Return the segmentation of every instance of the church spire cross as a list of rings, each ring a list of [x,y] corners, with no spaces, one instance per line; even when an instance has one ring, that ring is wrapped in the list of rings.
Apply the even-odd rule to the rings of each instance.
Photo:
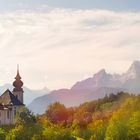
[[[19,64],[17,64],[17,73],[19,73]]]
[[[19,64],[17,64],[17,74],[15,78],[16,79],[21,79],[21,77],[19,73]]]

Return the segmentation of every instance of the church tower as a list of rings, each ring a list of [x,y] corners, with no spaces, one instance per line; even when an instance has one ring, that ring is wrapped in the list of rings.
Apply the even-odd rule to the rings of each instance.
[[[14,88],[13,91],[14,97],[15,95],[18,99],[19,100],[20,100],[22,104],[23,102],[23,91],[24,93],[22,86],[23,86],[23,82],[21,81],[21,77],[19,73],[19,66],[17,66],[17,74],[15,78],[15,81],[13,83]]]

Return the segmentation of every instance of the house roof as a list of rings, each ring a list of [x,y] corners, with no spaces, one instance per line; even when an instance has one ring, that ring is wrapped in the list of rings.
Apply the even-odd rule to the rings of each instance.
[[[23,105],[25,104],[21,103],[22,102],[18,100],[17,97],[16,97],[12,94],[10,90],[7,89],[0,97],[0,104],[9,105]]]

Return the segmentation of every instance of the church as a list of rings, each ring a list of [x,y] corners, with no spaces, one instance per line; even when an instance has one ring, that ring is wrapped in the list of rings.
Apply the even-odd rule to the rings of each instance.
[[[23,82],[21,81],[21,77],[19,73],[19,69],[17,69],[17,74],[15,78],[15,82],[14,80],[13,85],[14,86],[13,91],[10,91],[8,88],[0,97],[0,125],[7,125],[14,124],[14,120],[16,115],[17,110],[22,107],[24,106],[23,99],[23,94],[24,92],[22,86],[23,86]]]

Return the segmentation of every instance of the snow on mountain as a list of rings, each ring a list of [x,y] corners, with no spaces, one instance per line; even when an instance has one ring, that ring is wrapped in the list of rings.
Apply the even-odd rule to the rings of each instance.
[[[93,75],[93,77],[80,81],[73,85],[71,89],[62,89],[54,91],[53,91],[49,94],[35,99],[28,107],[35,113],[45,113],[43,112],[47,109],[48,105],[57,101],[58,101],[66,105],[67,106],[76,106],[86,101],[89,101],[95,99],[101,98],[105,96],[107,94],[120,92],[118,91],[125,91],[132,92],[136,94],[138,94],[140,91],[140,62],[138,61],[134,61],[130,67],[127,72],[121,75],[117,74],[111,74],[107,73],[104,69],[101,70],[97,73]]]
[[[93,89],[101,87],[113,87],[117,88],[115,87],[120,87],[121,83],[119,79],[119,76],[113,75],[106,73],[107,72],[103,69],[97,73],[91,78],[89,78],[85,80],[78,82],[72,87],[73,91],[75,89],[82,89],[80,88],[85,89]]]
[[[134,61],[126,73],[123,74],[122,79],[123,77],[123,82],[126,82],[128,80],[138,78],[140,77],[140,62],[138,61]]]

